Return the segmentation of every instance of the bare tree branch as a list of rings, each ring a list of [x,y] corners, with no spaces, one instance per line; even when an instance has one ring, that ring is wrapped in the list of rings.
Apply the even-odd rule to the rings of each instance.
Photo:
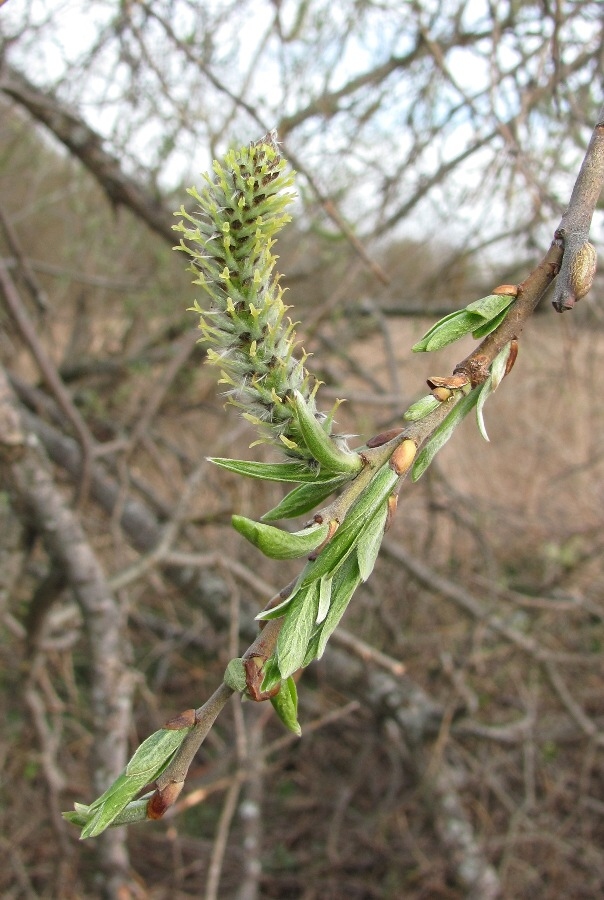
[[[124,661],[126,648],[122,624],[123,615],[107,584],[102,567],[75,515],[68,507],[53,481],[46,458],[38,440],[22,425],[16,403],[4,371],[0,368],[0,477],[3,488],[9,492],[15,504],[41,536],[53,566],[61,569],[82,611],[89,643],[91,679],[91,714],[94,737],[94,768],[96,789],[101,792],[120,774],[127,759],[133,680]],[[117,832],[106,835],[99,847],[100,858],[111,896],[117,896],[121,886],[130,883],[129,865],[124,833]]]

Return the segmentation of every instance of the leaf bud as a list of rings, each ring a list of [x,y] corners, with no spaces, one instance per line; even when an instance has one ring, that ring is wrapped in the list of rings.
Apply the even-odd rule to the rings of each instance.
[[[500,285],[491,291],[491,295],[503,295],[516,297],[519,292],[518,285],[504,284]]]
[[[588,293],[591,288],[596,270],[597,256],[594,246],[589,242],[585,242],[574,255],[570,263],[570,278],[571,288],[577,301],[581,299]]]
[[[390,459],[390,466],[396,474],[398,476],[404,475],[410,468],[414,460],[417,450],[415,442],[410,439],[406,439],[395,449]]]

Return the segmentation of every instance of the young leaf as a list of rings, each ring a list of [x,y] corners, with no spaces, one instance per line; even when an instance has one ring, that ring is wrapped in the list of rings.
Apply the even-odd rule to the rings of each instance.
[[[384,529],[388,512],[387,504],[385,503],[375,514],[368,525],[359,538],[357,545],[357,558],[360,576],[363,582],[367,580],[373,570],[377,558],[384,534]]]
[[[224,683],[234,691],[238,693],[243,693],[246,688],[246,675],[242,658],[234,658],[229,661],[223,677]]]
[[[429,340],[441,327],[454,320],[464,311],[462,310],[455,310],[440,319],[425,333],[421,340],[411,347],[413,352],[419,352],[426,351]]]
[[[505,376],[508,361],[512,346],[512,342],[508,342],[496,356],[491,365],[492,392],[495,391]]]
[[[117,779],[105,793],[99,806],[97,801],[89,807],[90,817],[87,823],[82,830],[80,837],[82,840],[99,835],[114,822],[117,817],[129,804],[145,785],[155,780],[167,765],[174,754],[175,749],[158,768],[129,775],[123,774]],[[176,730],[173,734],[180,734]],[[181,735],[181,742],[185,736]]]
[[[468,304],[465,308],[467,312],[470,312],[479,316],[486,322],[492,320],[511,305],[516,299],[514,295],[508,294],[492,294]]]
[[[262,516],[262,521],[273,521],[286,518],[292,518],[306,513],[313,509],[348,480],[348,477],[338,477],[327,480],[319,481],[315,484],[303,484],[299,485],[287,494],[280,503]]]
[[[492,319],[483,323],[472,331],[472,337],[477,340],[479,340],[485,337],[497,328],[504,320],[508,312],[507,306],[505,309]]]
[[[263,672],[264,676],[261,686],[261,691],[266,692],[271,691],[281,680],[281,675],[277,660],[274,655],[268,659],[264,666]]]
[[[155,780],[167,766],[189,731],[189,727],[178,729],[162,729],[149,736],[139,747],[123,772],[102,795],[87,808],[88,814],[87,822],[81,833],[81,839],[97,836],[113,823],[116,819],[145,785]]]
[[[301,735],[301,728],[297,718],[297,712],[298,702],[296,684],[291,676],[282,682],[279,692],[276,696],[271,698],[271,703],[277,714],[285,726],[299,736]]]
[[[314,550],[325,540],[329,531],[329,523],[309,527],[297,532],[291,533],[275,527],[259,523],[242,516],[235,515],[231,518],[233,526],[239,533],[256,546],[268,557],[274,559],[293,559],[306,556]]]
[[[476,416],[478,429],[485,441],[489,442],[490,440],[487,433],[483,413],[483,408],[487,398],[492,392],[492,380],[490,374],[480,389],[476,407]]]
[[[327,616],[331,601],[332,579],[324,575],[319,582],[319,600],[316,624],[321,624]]]
[[[459,400],[438,428],[432,434],[417,457],[412,470],[412,480],[417,481],[429,466],[436,454],[450,438],[455,429],[477,402],[480,389],[476,388]]]
[[[190,728],[186,727],[178,729],[162,729],[149,736],[138,748],[126,767],[126,775],[144,774],[149,775],[157,772],[158,767],[162,766],[180,745]]]
[[[288,611],[277,640],[277,659],[282,679],[287,678],[301,667],[317,616],[319,600],[319,585],[314,583],[308,591],[300,591]]]
[[[438,350],[470,333],[475,337],[484,336],[496,327],[505,317],[507,309],[515,300],[514,296],[507,294],[493,294],[468,304],[465,308],[449,314],[437,322],[412,349],[414,352]]]
[[[298,592],[298,588],[296,585],[290,595],[284,599],[277,605],[266,610],[262,610],[254,617],[258,621],[268,621],[277,618],[281,618],[292,603]]]
[[[304,464],[292,462],[272,464],[252,461],[223,458],[207,457],[209,461],[222,468],[240,475],[270,481],[298,483],[314,483],[320,480],[332,479],[334,475],[322,476],[317,469]]]
[[[299,391],[294,391],[294,409],[299,428],[307,448],[313,457],[325,469],[332,473],[355,474],[362,468],[362,461],[359,455],[350,451],[341,450],[334,441],[325,431]]]
[[[308,644],[305,656],[302,665],[302,669],[307,666],[316,658],[322,630],[324,622],[319,625],[315,626]]]
[[[495,358],[491,366],[490,375],[484,383],[480,391],[476,408],[477,425],[481,434],[487,442],[489,439],[484,421],[483,408],[489,396],[496,390],[504,376],[512,342],[508,342]]]
[[[439,400],[431,394],[428,394],[420,399],[410,406],[404,414],[403,417],[406,421],[418,421],[426,416],[439,406]]]
[[[147,808],[149,799],[153,796],[154,791],[150,791],[136,800],[130,801],[112,820],[109,825],[103,827],[115,827],[126,824],[143,821],[147,818]],[[82,804],[74,803],[75,812],[63,812],[61,817],[84,830],[91,820],[95,816],[95,812],[90,813],[90,807],[83,806]],[[97,832],[93,835],[88,833],[80,835],[82,839],[92,836],[96,836]]]
[[[141,774],[134,776],[130,776],[123,780],[119,779],[115,782],[114,789],[107,797],[103,804],[96,810],[90,808],[90,816],[80,835],[81,840],[97,836],[114,824],[117,818],[121,816],[142,788],[152,780]],[[160,774],[161,770],[156,773],[156,777]]]
[[[462,309],[455,318],[436,329],[427,342],[425,348],[427,352],[435,351],[439,350],[460,339],[473,331],[475,327],[481,323],[481,319],[475,315]]]
[[[377,473],[347,514],[343,523],[315,561],[309,562],[301,574],[299,584],[302,588],[323,576],[333,574],[352,551],[360,534],[377,510],[387,498],[398,479],[397,474],[386,464]]]
[[[335,576],[332,588],[332,600],[328,614],[322,626],[315,655],[319,660],[323,654],[329,638],[339,623],[361,579],[356,557],[351,555]]]

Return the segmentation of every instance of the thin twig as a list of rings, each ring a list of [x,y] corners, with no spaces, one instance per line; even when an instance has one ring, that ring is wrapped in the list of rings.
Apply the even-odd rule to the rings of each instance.
[[[90,471],[94,442],[88,427],[71,399],[57,370],[38,337],[36,330],[30,318],[4,263],[0,259],[0,283],[8,311],[22,338],[29,349],[37,365],[44,380],[53,394],[60,408],[73,427],[82,449],[82,464],[79,491],[79,499],[82,503],[88,494],[90,478]]]
[[[598,118],[573,189],[569,205],[562,218],[557,230],[557,235],[563,240],[564,254],[552,302],[554,308],[560,312],[572,308],[577,299],[573,268],[576,263],[577,255],[589,237],[589,231],[594,212],[604,183],[604,104],[598,114]]]
[[[0,223],[4,231],[8,245],[15,258],[22,276],[30,291],[32,298],[40,313],[44,314],[48,312],[49,308],[48,296],[41,286],[30,263],[21,246],[19,239],[10,219],[0,203]],[[9,265],[6,261],[4,265]]]
[[[219,821],[208,871],[205,894],[205,900],[217,900],[220,879],[230,827],[235,813],[240,791],[240,784],[238,780],[234,779],[227,793]]]

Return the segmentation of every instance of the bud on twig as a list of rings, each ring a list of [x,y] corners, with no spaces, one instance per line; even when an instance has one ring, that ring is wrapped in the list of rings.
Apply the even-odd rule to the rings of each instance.
[[[564,265],[565,259],[563,257],[563,267],[559,276],[559,288],[552,302],[555,309],[560,312],[573,308],[576,302],[583,298],[591,289],[597,266],[597,255],[594,246],[586,240],[576,251],[566,250],[566,253],[571,253],[566,270]]]

